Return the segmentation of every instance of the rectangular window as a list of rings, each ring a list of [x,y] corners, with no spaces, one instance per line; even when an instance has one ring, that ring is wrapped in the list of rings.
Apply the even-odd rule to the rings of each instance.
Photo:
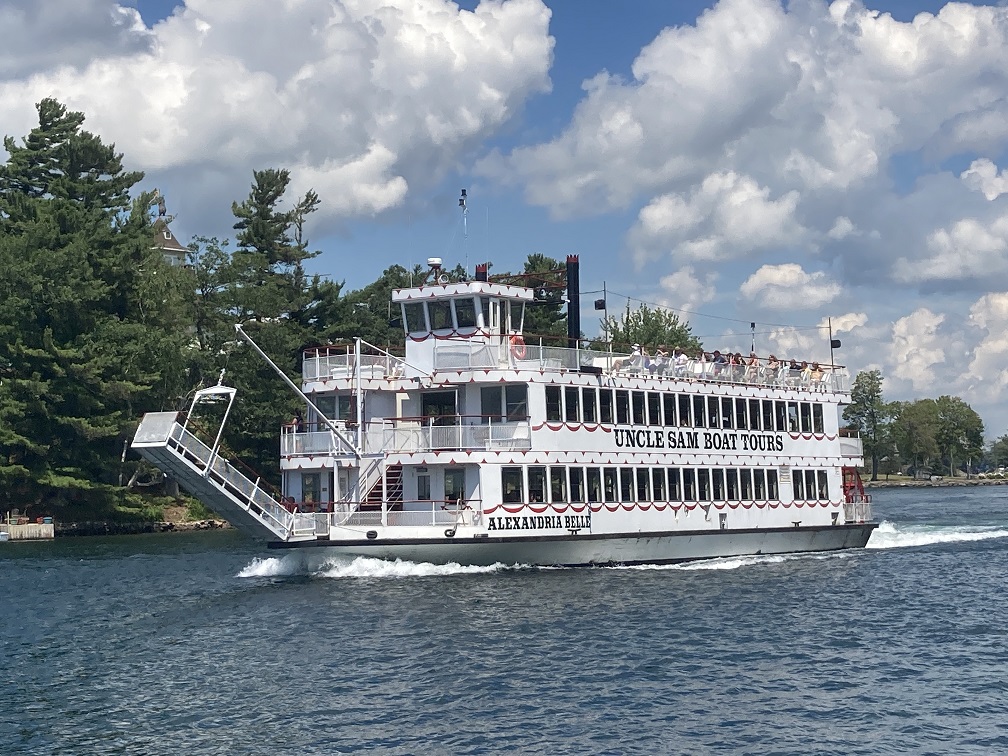
[[[682,492],[684,501],[696,501],[696,490],[695,471],[691,468],[686,468],[682,470]]]
[[[676,425],[676,394],[664,394],[664,414],[663,412],[664,424],[668,427],[672,427]]]
[[[726,472],[726,497],[728,501],[739,501],[739,494],[738,469],[728,469]]]
[[[707,398],[708,422],[706,426],[713,429],[721,427],[720,418],[720,402],[718,398],[712,396]]]
[[[599,408],[600,422],[604,424],[612,424],[614,419],[613,408],[613,394],[611,390],[603,388],[599,390]]]
[[[804,476],[800,470],[794,470],[792,473],[792,483],[794,500],[799,501],[804,500],[805,496],[804,487]]]
[[[528,419],[527,390],[526,384],[512,384],[505,386],[505,405],[506,417],[508,421],[516,421]]]
[[[428,329],[426,323],[423,302],[411,302],[409,303],[404,303],[403,309],[405,320],[406,331],[409,333],[426,333]]]
[[[553,385],[545,386],[546,412],[546,420],[549,422],[560,422],[562,417],[561,406],[561,387]]]
[[[802,433],[812,433],[812,405],[808,402],[800,402],[800,429]]]
[[[740,472],[740,489],[741,499],[744,501],[753,501],[752,469],[742,469]]]
[[[724,470],[719,468],[711,471],[712,479],[712,496],[715,501],[725,501],[725,491]]]
[[[522,467],[501,467],[502,483],[502,500],[506,503],[515,503],[524,501]]]
[[[476,326],[476,315],[475,306],[473,298],[461,298],[453,300],[454,304],[456,322],[458,328],[472,328]]]
[[[755,500],[762,501],[766,500],[765,474],[763,469],[757,469],[753,471],[754,496]]]
[[[583,417],[584,422],[589,423],[595,423],[598,421],[596,407],[596,389],[593,387],[582,387],[581,394]]]
[[[481,297],[479,298],[483,321],[482,326],[484,330],[488,330],[491,328],[490,307],[490,299],[486,297]]]
[[[352,421],[355,414],[355,403],[353,395],[341,395],[337,397],[337,420],[348,422]]]
[[[789,432],[794,433],[799,432],[798,409],[798,402],[787,402],[787,428]]]
[[[431,495],[430,474],[418,474],[417,479],[418,494],[417,497],[419,501],[431,501]],[[518,468],[520,473],[520,468]]]
[[[734,400],[729,397],[723,397],[721,401],[721,409],[722,427],[726,429],[731,429],[733,426],[734,414]]]
[[[625,503],[634,502],[633,493],[634,483],[633,476],[634,468],[626,467],[619,468],[620,476],[620,501]]]
[[[634,391],[632,395],[633,423],[637,425],[643,425],[645,422],[645,396],[644,392]]]
[[[301,477],[302,493],[302,501],[309,503],[317,503],[321,501],[321,482],[320,474],[316,472],[314,473],[302,473]]]
[[[617,472],[616,468],[610,467],[603,468],[603,478],[605,502],[613,502],[617,501],[616,495],[617,491]]]
[[[529,466],[527,471],[528,477],[528,502],[540,503],[546,501],[546,468],[541,466]]]
[[[629,424],[630,420],[629,409],[629,392],[625,390],[616,390],[616,423],[624,425]]]
[[[818,499],[816,479],[816,470],[805,470],[805,492],[807,500],[813,500]]]
[[[817,483],[818,499],[821,501],[829,500],[828,479],[827,470],[819,470],[817,473]]]
[[[773,406],[773,401],[765,399],[761,401],[762,413],[762,430],[767,431],[771,431],[775,430]]]
[[[756,431],[761,430],[760,401],[759,399],[748,399],[748,410],[749,428]]]
[[[774,403],[776,424],[776,430],[780,432],[788,432],[787,412],[786,403],[783,401],[775,401]]]
[[[570,470],[570,484],[571,502],[584,502],[584,468],[580,467],[572,467]]]
[[[817,403],[812,406],[813,428],[813,432],[817,434],[824,434],[823,406]]]
[[[665,482],[665,468],[657,467],[652,469],[652,488],[655,501],[666,501]]]
[[[767,488],[767,499],[771,501],[779,500],[778,473],[776,469],[766,470]]]
[[[580,418],[579,405],[579,391],[577,387],[566,387],[564,392],[565,406],[565,419],[569,422],[579,422]]]
[[[587,477],[587,500],[591,503],[598,503],[602,501],[602,491],[601,472],[599,468],[595,467],[590,467],[586,469]]]
[[[669,492],[668,497],[670,501],[682,501],[682,488],[680,468],[668,468],[667,472],[668,488]]]
[[[678,395],[678,402],[679,414],[678,412],[679,424],[682,427],[687,427],[692,426],[691,405],[691,400],[689,395],[683,394]]]
[[[736,428],[740,430],[747,430],[749,426],[747,414],[747,400],[740,398],[736,402]]]
[[[710,470],[705,468],[696,469],[697,487],[697,497],[699,501],[709,501],[711,488],[710,481]]]
[[[450,301],[438,300],[433,300],[428,303],[428,309],[432,331],[439,330],[452,329],[453,325]]]
[[[636,468],[636,485],[637,501],[642,502],[647,502],[651,500],[650,491],[650,481],[649,468]]]
[[[501,386],[490,386],[481,388],[481,410],[482,422],[486,423],[491,421],[498,422],[503,419],[501,413],[503,390]]]
[[[654,426],[658,426],[662,425],[662,421],[661,414],[662,410],[661,403],[661,393],[649,392],[647,396],[648,404],[648,424]]]
[[[693,396],[693,418],[695,427],[706,427],[706,419],[707,417],[704,396]]]
[[[554,503],[567,503],[566,490],[567,469],[564,467],[550,467],[550,489],[551,497],[550,501]]]

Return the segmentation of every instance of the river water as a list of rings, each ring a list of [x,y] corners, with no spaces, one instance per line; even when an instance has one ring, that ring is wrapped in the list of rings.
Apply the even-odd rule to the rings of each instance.
[[[506,751],[553,753],[991,753],[1008,751],[1008,487],[880,490],[875,495],[875,513],[883,523],[864,551],[831,555],[741,558],[674,567],[569,569],[463,568],[358,560],[307,573],[293,555],[276,558],[234,531],[0,544],[0,754],[117,754],[488,753]]]

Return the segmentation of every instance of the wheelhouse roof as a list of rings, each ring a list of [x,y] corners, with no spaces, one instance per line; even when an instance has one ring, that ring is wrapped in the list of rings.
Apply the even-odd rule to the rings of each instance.
[[[530,288],[493,283],[482,281],[468,281],[459,283],[437,284],[392,290],[392,301],[396,303],[410,301],[452,298],[469,295],[483,295],[523,301],[532,301],[535,293]]]

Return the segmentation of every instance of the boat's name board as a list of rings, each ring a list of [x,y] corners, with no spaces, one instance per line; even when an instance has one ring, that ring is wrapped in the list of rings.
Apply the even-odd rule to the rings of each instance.
[[[522,530],[538,530],[555,529],[570,530],[591,529],[591,517],[590,513],[578,515],[519,515],[489,516],[487,524],[487,531]]]
[[[615,428],[614,433],[616,446],[622,448],[666,449],[689,449],[727,451],[762,452],[783,451],[783,436],[779,434],[753,433],[730,431],[720,431],[637,429]]]

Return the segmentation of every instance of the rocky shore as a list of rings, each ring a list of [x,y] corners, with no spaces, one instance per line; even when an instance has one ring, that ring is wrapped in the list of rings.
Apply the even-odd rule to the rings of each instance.
[[[888,479],[882,478],[877,481],[863,480],[864,488],[922,487],[982,486],[1008,485],[1008,479],[988,478],[953,478],[937,477],[933,479],[912,479],[901,477],[892,477]]]
[[[230,524],[222,520],[209,519],[200,521],[182,522],[163,521],[159,522],[93,522],[55,523],[55,537],[89,536],[102,535],[125,535],[168,532],[185,532],[231,528]]]

